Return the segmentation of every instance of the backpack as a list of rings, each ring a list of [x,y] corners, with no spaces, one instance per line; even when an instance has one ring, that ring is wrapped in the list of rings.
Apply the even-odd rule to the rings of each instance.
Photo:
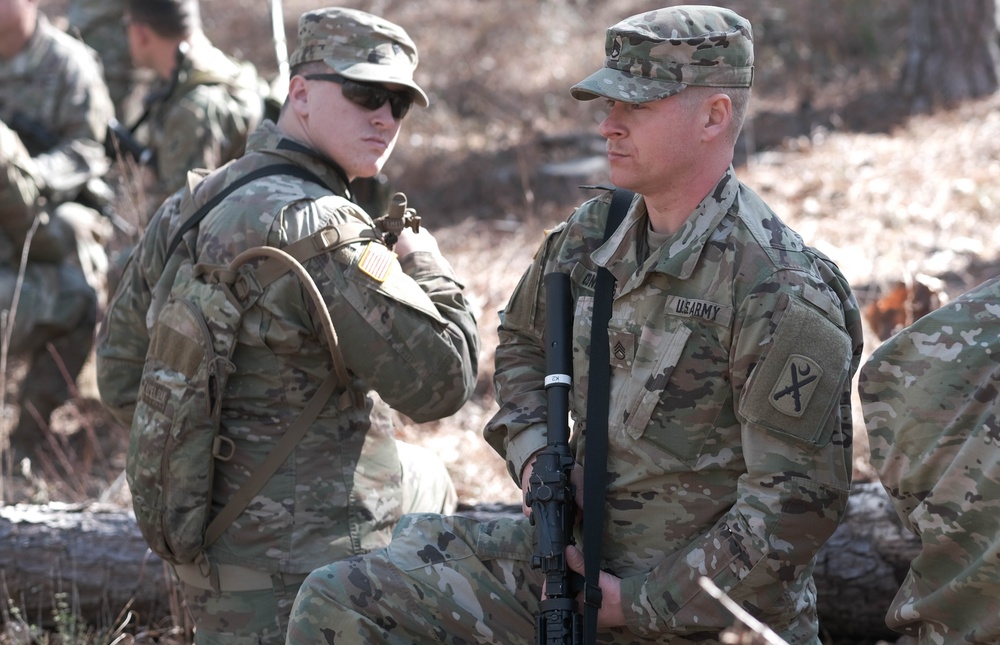
[[[337,335],[318,289],[302,265],[305,260],[355,242],[382,243],[379,233],[360,222],[327,227],[282,249],[267,246],[251,248],[238,255],[227,267],[196,263],[183,251],[168,297],[151,331],[127,453],[126,473],[138,525],[150,549],[165,561],[175,564],[196,563],[208,577],[214,568],[205,555],[206,548],[222,535],[289,455],[340,384],[345,389],[338,403],[340,409],[365,406],[363,392],[349,375],[338,348]],[[254,305],[266,287],[289,271],[294,272],[316,304],[332,355],[334,368],[302,412],[242,488],[212,517],[213,476],[216,462],[231,459],[235,449],[233,441],[219,433],[226,382],[236,368],[232,359],[244,312]],[[309,175],[296,165],[278,164],[246,175],[207,202],[180,227],[166,257],[170,259],[185,234],[232,190],[268,174]],[[255,267],[249,261],[263,257],[264,261]]]

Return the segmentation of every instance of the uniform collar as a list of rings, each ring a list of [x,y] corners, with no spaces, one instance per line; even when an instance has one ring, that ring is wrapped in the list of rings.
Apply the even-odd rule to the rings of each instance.
[[[247,153],[256,152],[278,157],[302,167],[319,177],[331,191],[352,200],[346,172],[334,161],[302,143],[283,134],[272,121],[266,121],[249,136],[246,149]]]
[[[732,206],[738,195],[739,183],[735,176],[734,170],[731,165],[710,192],[687,218],[679,230],[658,248],[651,249],[644,266],[649,266],[651,271],[663,273],[682,279],[690,277],[695,269],[699,258],[712,233]],[[637,255],[640,239],[645,238],[648,216],[644,199],[640,194],[633,201],[623,222],[607,241],[591,255],[595,263],[610,270],[620,286],[618,291],[627,291],[635,286],[630,281],[640,282],[647,271],[641,271]]]

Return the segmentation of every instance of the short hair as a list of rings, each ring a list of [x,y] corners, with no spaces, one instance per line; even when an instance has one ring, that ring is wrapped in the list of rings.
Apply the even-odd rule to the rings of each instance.
[[[709,96],[721,93],[727,95],[730,99],[732,107],[732,117],[728,137],[731,143],[735,144],[746,120],[752,89],[740,87],[709,87],[689,86],[677,95],[683,99],[687,99],[687,105],[694,107],[695,103],[699,102]]]
[[[132,20],[146,24],[157,34],[166,38],[186,38],[201,29],[200,7],[198,0],[127,0],[126,11]]]

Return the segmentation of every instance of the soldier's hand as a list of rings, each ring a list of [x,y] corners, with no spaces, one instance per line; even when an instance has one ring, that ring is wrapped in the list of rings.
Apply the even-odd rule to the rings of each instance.
[[[601,570],[598,583],[602,593],[602,602],[598,614],[598,628],[623,626],[625,623],[621,600],[621,578]],[[584,575],[584,556],[581,550],[575,546],[569,545],[566,550],[566,563],[572,570],[580,575]],[[582,608],[584,600],[584,592],[581,591],[577,600]]]
[[[576,463],[570,473],[570,482],[574,488],[574,498],[577,508],[574,518],[577,525],[582,521],[583,509],[584,471],[582,464]],[[526,501],[526,496],[530,488],[530,479],[533,472],[533,467],[537,454],[535,452],[526,463],[522,471],[521,480],[521,485],[522,493],[521,497],[523,514],[527,517],[531,517],[531,510]]]
[[[414,232],[408,228],[404,228],[394,246],[393,250],[400,258],[415,252],[428,252],[439,254],[440,252],[437,242],[433,235],[424,228],[421,227],[419,232]]]

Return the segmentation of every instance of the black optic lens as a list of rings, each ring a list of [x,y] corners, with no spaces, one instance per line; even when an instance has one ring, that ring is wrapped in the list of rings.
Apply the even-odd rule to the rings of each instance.
[[[342,85],[343,96],[352,102],[369,110],[376,110],[388,101],[394,118],[399,121],[407,114],[413,102],[411,93],[391,90],[380,85],[348,79],[338,74],[311,74],[303,76],[309,80],[323,80],[337,83]]]

